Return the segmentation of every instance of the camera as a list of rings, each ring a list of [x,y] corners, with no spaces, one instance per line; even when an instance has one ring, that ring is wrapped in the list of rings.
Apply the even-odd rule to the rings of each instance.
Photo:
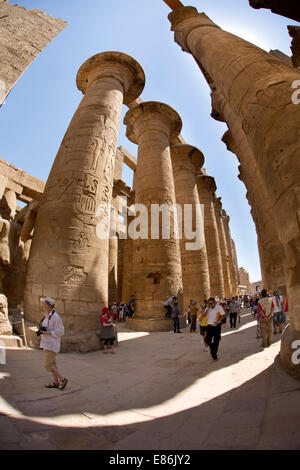
[[[47,328],[43,326],[42,326],[36,331],[36,335],[39,336],[45,331],[47,331]]]

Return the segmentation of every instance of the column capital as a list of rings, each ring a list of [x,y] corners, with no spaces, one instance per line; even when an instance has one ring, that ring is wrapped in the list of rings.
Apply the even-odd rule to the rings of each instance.
[[[225,144],[228,151],[230,151],[236,155],[237,155],[237,147],[232,132],[228,129],[223,135],[221,141]]]
[[[198,187],[198,189],[203,189],[210,192],[210,193],[214,194],[217,188],[216,185],[215,180],[213,177],[206,175],[198,175],[196,176],[196,180]]]
[[[171,152],[172,160],[180,161],[181,160],[190,162],[193,168],[194,175],[202,174],[202,169],[204,162],[204,156],[202,152],[198,148],[191,145],[185,144],[175,144],[171,146]]]
[[[152,127],[150,121],[156,120],[160,125],[154,129],[163,133],[164,133],[164,128],[161,124],[164,124],[169,136],[170,141],[178,137],[181,131],[182,123],[180,116],[175,110],[168,105],[160,102],[150,101],[148,102],[144,102],[130,109],[126,114],[124,118],[124,124],[127,125],[126,135],[128,139],[134,143],[138,143],[139,136],[146,129],[148,130]],[[137,132],[136,125],[137,123],[141,124]]]
[[[130,103],[139,97],[144,88],[145,82],[145,75],[143,70],[139,63],[129,55],[119,52],[104,52],[95,55],[86,60],[82,65],[77,73],[76,82],[77,88],[85,94],[92,82],[105,77],[111,77],[116,79],[122,84],[124,95],[124,104]]]
[[[222,215],[222,206],[221,197],[215,197],[213,201],[214,203],[215,209],[217,214],[220,216]]]
[[[224,209],[222,209],[222,216],[223,218],[226,222],[227,223],[229,224],[230,218]]]
[[[171,23],[171,31],[175,31],[175,39],[177,43],[181,46],[184,51],[190,52],[187,43],[187,38],[190,32],[195,29],[199,27],[205,26],[209,26],[219,28],[207,15],[203,13],[199,13],[197,9],[194,7],[187,6],[176,10],[172,12],[168,15],[168,18]]]

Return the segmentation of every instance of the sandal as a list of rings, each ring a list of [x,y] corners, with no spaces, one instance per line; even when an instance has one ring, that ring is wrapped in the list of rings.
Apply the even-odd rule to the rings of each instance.
[[[68,382],[68,380],[69,379],[65,378],[63,380],[58,386],[59,389],[62,390],[65,388]]]
[[[47,388],[58,388],[58,384],[54,383],[55,382],[51,382],[47,385],[44,386]]]

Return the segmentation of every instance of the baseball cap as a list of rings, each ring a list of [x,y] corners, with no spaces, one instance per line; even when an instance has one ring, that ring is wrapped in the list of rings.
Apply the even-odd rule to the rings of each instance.
[[[40,301],[43,302],[47,302],[53,306],[55,304],[55,300],[53,298],[46,296],[48,297],[42,298],[40,298]]]

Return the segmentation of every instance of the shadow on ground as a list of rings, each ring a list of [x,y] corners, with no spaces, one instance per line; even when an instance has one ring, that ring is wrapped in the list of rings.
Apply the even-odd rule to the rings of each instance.
[[[261,372],[237,386],[240,368],[250,368],[253,361],[264,360],[262,349],[255,338],[256,326],[249,326],[254,317],[247,314],[242,319],[243,329],[224,335],[220,347],[220,360],[214,363],[206,353],[201,352],[199,334],[174,335],[170,332],[153,334],[121,343],[115,356],[103,356],[102,352],[59,355],[61,368],[66,370],[71,380],[66,391],[48,390],[41,387],[46,379],[41,373],[42,352],[20,350],[12,368],[13,374],[2,379],[0,383],[2,395],[8,405],[24,415],[16,417],[13,411],[0,414],[0,448],[5,449],[239,449],[300,449],[300,430],[299,383],[287,375],[280,366],[277,358]],[[274,337],[274,343],[280,340],[280,335]],[[37,419],[43,419],[44,424],[38,423]]]

